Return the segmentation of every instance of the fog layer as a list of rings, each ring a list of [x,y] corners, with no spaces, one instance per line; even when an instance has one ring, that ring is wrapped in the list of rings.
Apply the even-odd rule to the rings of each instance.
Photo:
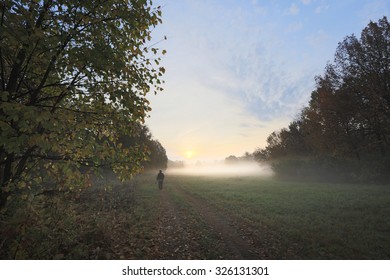
[[[232,164],[227,164],[223,162],[218,163],[207,163],[188,165],[181,167],[172,167],[168,168],[167,172],[171,174],[184,175],[210,176],[223,176],[227,177],[232,176],[272,176],[273,172],[269,165],[260,165],[255,162],[242,163]]]

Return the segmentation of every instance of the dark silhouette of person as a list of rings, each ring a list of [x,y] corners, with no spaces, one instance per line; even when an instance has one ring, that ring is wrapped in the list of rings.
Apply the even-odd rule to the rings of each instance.
[[[159,189],[162,189],[163,187],[163,183],[165,175],[163,174],[161,170],[160,170],[157,176],[157,180]]]

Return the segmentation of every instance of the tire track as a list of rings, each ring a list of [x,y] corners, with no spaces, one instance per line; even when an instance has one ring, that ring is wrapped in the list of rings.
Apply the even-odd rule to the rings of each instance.
[[[202,199],[195,196],[183,188],[177,185],[170,185],[169,189],[163,189],[160,193],[159,209],[160,213],[157,225],[158,230],[159,256],[160,259],[267,259],[267,254],[261,248],[261,246],[256,245],[253,239],[259,237],[253,235],[254,230],[249,224],[230,215]]]
[[[220,237],[222,242],[225,244],[227,249],[229,250],[228,255],[233,257],[233,259],[258,259],[262,257],[257,250],[253,246],[253,242],[243,234],[240,230],[241,227],[237,225],[237,220],[230,217],[224,212],[201,199],[194,196],[184,189],[177,186],[172,186],[175,192],[191,205],[195,211],[199,214],[199,218],[206,222],[213,231]]]
[[[160,193],[159,211],[160,213],[157,223],[158,244],[158,259],[205,259],[203,253],[203,249],[198,239],[196,234],[193,233],[192,226],[194,222],[187,212],[177,206],[173,200],[172,196],[168,190],[164,189]]]

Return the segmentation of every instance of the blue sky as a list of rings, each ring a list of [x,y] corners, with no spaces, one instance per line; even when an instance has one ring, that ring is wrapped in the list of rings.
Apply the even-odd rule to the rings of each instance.
[[[167,54],[163,57],[162,64],[166,69],[164,92],[155,96],[149,95],[152,111],[146,122],[153,134],[164,146],[170,159],[199,161],[221,159],[231,155],[241,156],[246,151],[251,152],[266,145],[266,138],[272,132],[287,126],[307,103],[315,86],[314,77],[322,74],[327,62],[332,61],[338,44],[347,36],[353,34],[359,36],[362,29],[370,22],[390,14],[390,1],[380,0],[298,0],[294,1],[258,0],[235,1],[231,0],[155,0],[154,4],[162,6],[163,23],[152,32],[155,43],[166,35],[168,39],[155,46],[167,50]]]

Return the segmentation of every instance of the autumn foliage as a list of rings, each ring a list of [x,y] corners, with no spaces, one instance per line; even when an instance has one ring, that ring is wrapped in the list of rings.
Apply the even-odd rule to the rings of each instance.
[[[389,178],[390,156],[390,24],[385,16],[377,22],[371,22],[361,33],[360,39],[353,35],[347,37],[339,45],[335,54],[334,62],[327,65],[323,75],[316,77],[316,89],[312,92],[309,104],[301,112],[298,118],[290,123],[289,127],[273,133],[267,139],[267,147],[254,153],[259,161],[271,161],[276,172],[282,177],[297,178],[313,178],[360,181],[384,181]]]
[[[131,176],[143,168],[142,164],[149,156],[147,147],[138,143],[124,147],[118,139],[123,136],[135,137],[150,108],[146,93],[161,91],[161,77],[166,70],[159,66],[159,54],[166,53],[150,46],[152,28],[161,22],[161,10],[149,1],[134,0],[86,1],[2,1],[0,7],[0,207],[5,206],[7,199],[17,196],[26,198],[44,191],[56,189],[60,191],[81,188],[88,184],[84,171],[90,169],[98,170],[105,166],[113,170],[123,179]]]

